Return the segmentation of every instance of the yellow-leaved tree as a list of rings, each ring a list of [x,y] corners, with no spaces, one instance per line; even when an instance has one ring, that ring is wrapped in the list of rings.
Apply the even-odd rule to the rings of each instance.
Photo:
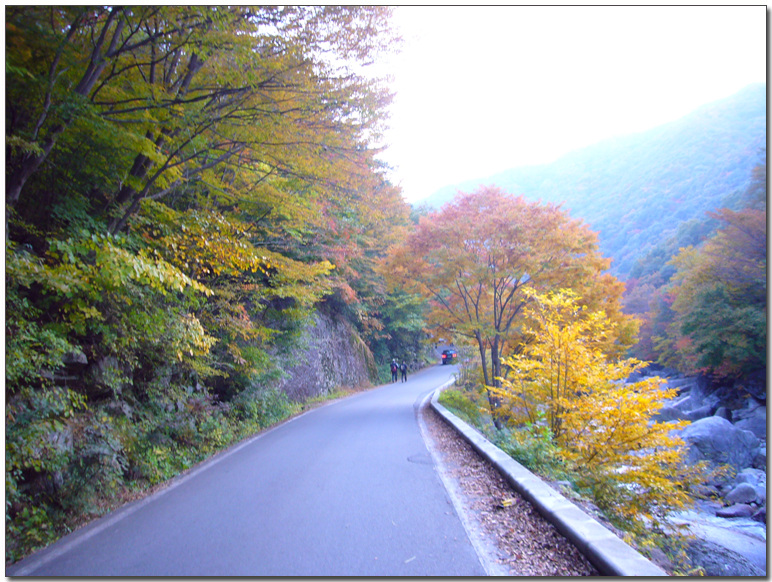
[[[529,302],[526,315],[528,334],[516,353],[503,361],[509,372],[495,391],[506,408],[512,425],[546,423],[568,472],[579,487],[589,489],[598,505],[635,535],[662,532],[667,514],[689,507],[693,501],[691,490],[704,479],[704,466],[687,467],[684,462],[686,453],[685,442],[673,432],[688,425],[688,421],[658,422],[653,418],[665,402],[676,395],[675,390],[662,388],[663,381],[658,376],[627,384],[627,377],[647,364],[635,359],[619,359],[609,356],[606,339],[614,335],[614,322],[601,311],[588,312],[580,308],[579,297],[569,289],[544,294],[528,288]]]

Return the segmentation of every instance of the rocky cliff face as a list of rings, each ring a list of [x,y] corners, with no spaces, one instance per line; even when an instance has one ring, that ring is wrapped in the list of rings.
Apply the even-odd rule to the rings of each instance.
[[[318,312],[304,331],[288,360],[284,371],[286,375],[279,383],[278,388],[286,393],[292,400],[303,401],[311,398],[328,394],[339,387],[354,388],[368,385],[377,375],[373,356],[368,347],[349,323]]]

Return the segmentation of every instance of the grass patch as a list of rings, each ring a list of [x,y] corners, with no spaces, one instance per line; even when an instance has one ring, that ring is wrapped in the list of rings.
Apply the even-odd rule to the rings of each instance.
[[[567,479],[566,471],[557,446],[553,443],[552,436],[547,425],[539,422],[520,428],[506,428],[499,430],[492,424],[489,412],[487,399],[482,388],[473,388],[468,387],[460,389],[446,389],[440,395],[437,401],[457,416],[480,431],[494,444],[514,459],[533,472],[553,480],[562,480]]]
[[[477,394],[466,390],[447,389],[442,391],[438,399],[439,403],[444,406],[466,422],[480,429],[483,422],[483,415]]]

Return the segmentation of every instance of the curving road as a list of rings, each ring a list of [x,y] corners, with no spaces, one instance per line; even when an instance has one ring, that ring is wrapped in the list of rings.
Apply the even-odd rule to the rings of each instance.
[[[429,393],[449,379],[456,366],[436,366],[409,376],[406,383],[389,384],[318,408],[263,433],[206,462],[155,495],[123,507],[5,570],[7,576],[482,576],[486,574],[440,480],[421,436],[416,416],[417,406]]]

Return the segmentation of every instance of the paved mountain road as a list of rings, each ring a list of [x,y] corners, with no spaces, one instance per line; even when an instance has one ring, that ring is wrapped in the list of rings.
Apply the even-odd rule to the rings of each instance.
[[[454,366],[436,366],[409,376],[407,382],[390,384],[320,407],[263,433],[200,466],[155,495],[125,506],[5,570],[7,576],[381,576],[480,576],[486,573],[472,546],[435,469],[420,432],[415,409],[428,393],[449,379]]]

